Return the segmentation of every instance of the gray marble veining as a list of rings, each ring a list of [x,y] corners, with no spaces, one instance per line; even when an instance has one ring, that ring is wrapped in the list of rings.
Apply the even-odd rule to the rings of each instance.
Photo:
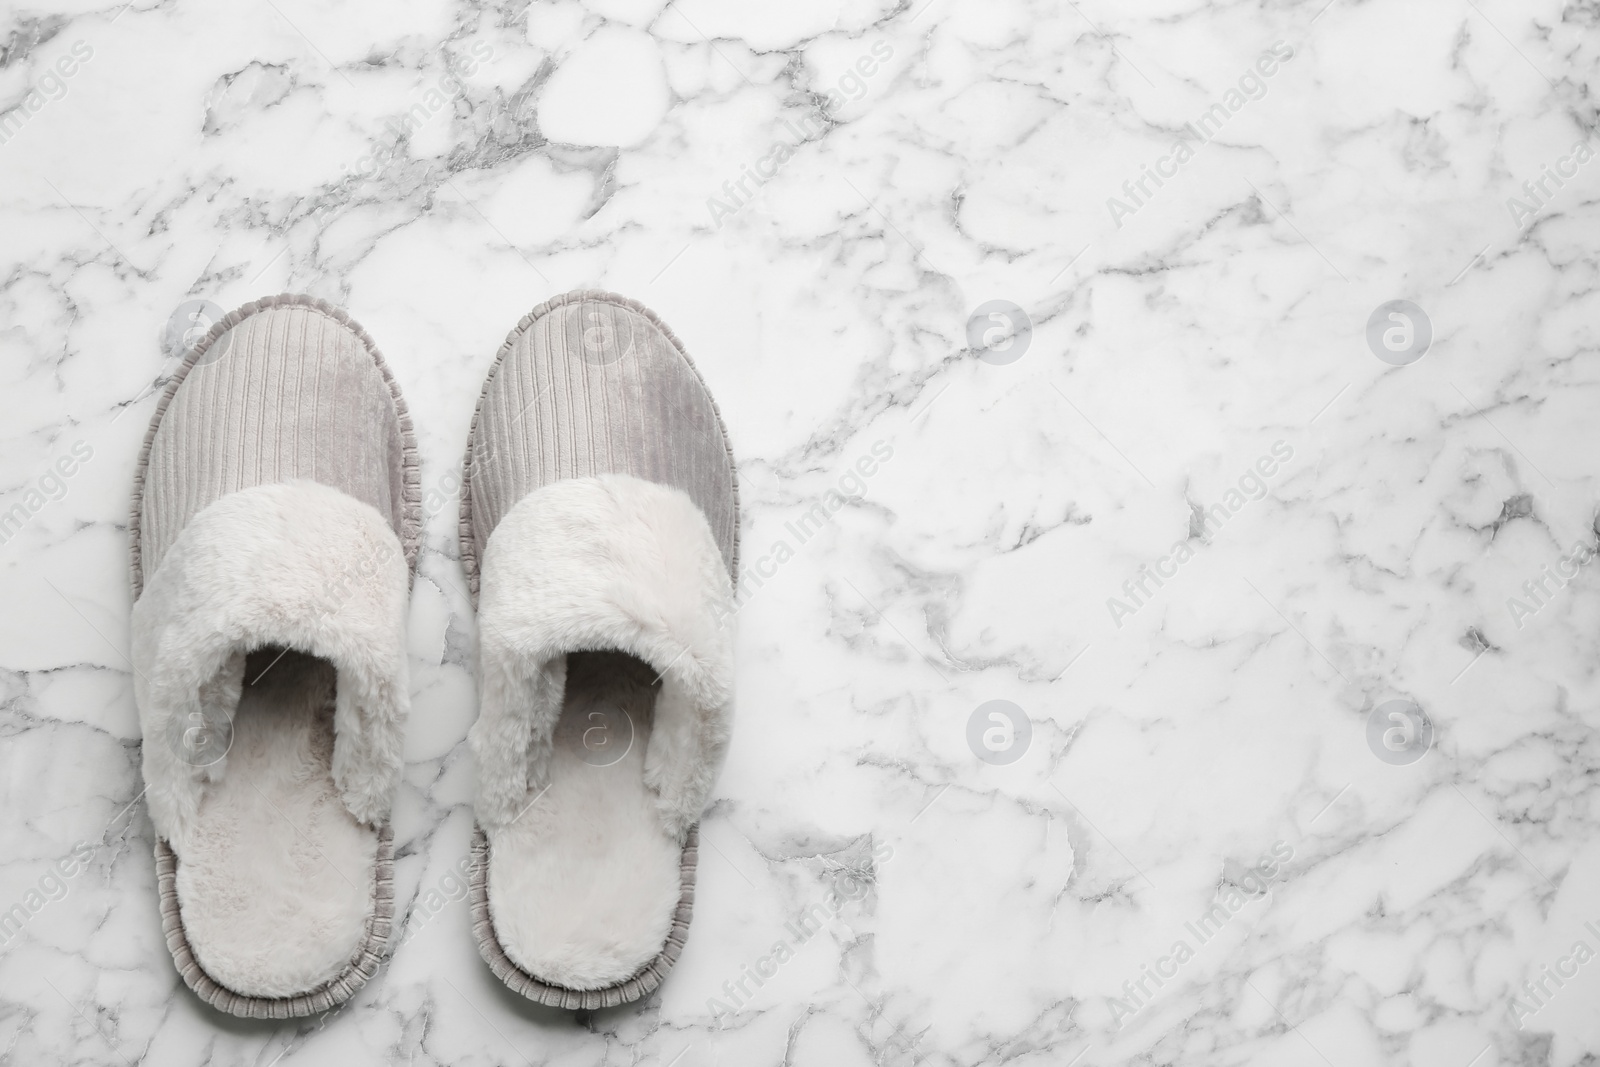
[[[1599,591],[1593,571],[1600,443],[1600,167],[1594,160],[1600,41],[1594,4],[1537,2],[1120,5],[1012,0],[797,4],[712,0],[323,5],[287,0],[218,7],[137,1],[122,7],[8,8],[0,23],[0,698],[0,1061],[22,1064],[961,1064],[1564,1065],[1600,1053]],[[427,524],[410,629],[415,706],[395,823],[401,944],[383,972],[340,1012],[291,1024],[248,1024],[218,1017],[183,989],[161,940],[127,651],[126,502],[140,439],[194,316],[286,290],[344,305],[385,351],[417,420]],[[507,330],[541,300],[576,287],[608,288],[647,303],[681,336],[722,408],[739,462],[743,512],[738,728],[704,831],[696,914],[686,952],[661,990],[640,1005],[578,1017],[531,1007],[501,988],[475,953],[459,870],[471,836],[474,629],[455,543],[459,461],[482,378]]]

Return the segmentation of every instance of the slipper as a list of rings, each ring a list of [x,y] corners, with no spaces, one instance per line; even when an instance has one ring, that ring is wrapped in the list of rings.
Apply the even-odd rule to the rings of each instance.
[[[584,290],[555,298],[525,316],[500,349],[477,406],[464,465],[460,537],[464,568],[479,608],[480,712],[468,736],[479,767],[471,888],[475,937],[491,970],[516,992],[548,1006],[589,1010],[637,1000],[655,990],[681,951],[692,911],[699,821],[727,746],[732,710],[732,591],[737,570],[737,496],[734,464],[717,407],[677,338],[650,310],[614,294]]]
[[[416,448],[404,400],[370,337],[344,313],[310,297],[283,295],[247,304],[221,319],[190,353],[158,404],[139,460],[130,523],[133,596],[132,657],[165,940],[185,983],[208,1004],[236,1016],[279,1019],[323,1012],[345,1001],[374,974],[388,944],[393,912],[393,848],[388,816],[402,765],[402,732],[409,704],[404,626],[420,516]]]

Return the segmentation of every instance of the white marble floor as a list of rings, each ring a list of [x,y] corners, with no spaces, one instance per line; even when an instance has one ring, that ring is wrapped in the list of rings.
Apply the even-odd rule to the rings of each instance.
[[[0,1056],[17,1064],[919,1064],[1569,1065],[1600,1053],[1599,584],[1589,568],[1600,489],[1599,16],[1593,3],[1495,0],[1118,5],[1099,0],[914,0],[913,5],[660,0],[445,3],[91,3],[7,7],[0,31],[0,908]],[[350,1005],[297,1024],[243,1023],[205,1009],[180,982],[161,940],[127,650],[126,508],[135,454],[190,313],[283,291],[307,292],[344,305],[384,348],[416,416],[431,506],[411,622],[413,717],[395,823],[405,944]],[[748,599],[740,615],[738,729],[704,831],[702,880],[688,950],[661,990],[642,1004],[580,1017],[530,1007],[500,986],[477,956],[454,874],[469,845],[474,631],[454,542],[455,471],[482,376],[506,331],[535,303],[576,286],[609,288],[651,304],[687,343],[726,414],[742,475]],[[785,525],[833,492],[849,497],[803,545]],[[792,924],[819,901],[836,914],[809,938]]]

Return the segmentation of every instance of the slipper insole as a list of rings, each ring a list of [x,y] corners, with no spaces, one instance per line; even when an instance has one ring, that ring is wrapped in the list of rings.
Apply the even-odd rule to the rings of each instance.
[[[681,845],[663,830],[642,773],[659,685],[656,670],[633,656],[615,650],[569,653],[563,710],[555,731],[548,789],[529,791],[517,820],[491,834],[488,897],[495,934],[511,960],[537,980],[571,989],[602,989],[625,981],[660,954],[680,896]]]
[[[310,991],[343,973],[361,948],[372,909],[378,833],[358,823],[342,803],[332,777],[336,673],[332,663],[297,651],[271,647],[250,652],[220,781],[208,785],[194,832],[178,855],[177,886],[184,930],[198,962],[214,981],[238,993],[258,997],[282,997]]]

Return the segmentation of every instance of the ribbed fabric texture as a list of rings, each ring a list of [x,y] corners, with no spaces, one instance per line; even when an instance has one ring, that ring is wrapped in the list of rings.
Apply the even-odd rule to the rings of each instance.
[[[470,535],[475,559],[468,561],[469,576],[476,580],[475,565],[500,519],[528,493],[559,480],[621,472],[683,490],[703,511],[730,572],[736,567],[737,505],[733,466],[716,405],[676,338],[652,313],[635,303],[609,293],[582,291],[560,296],[530,313],[508,337],[483,392],[474,423],[468,461]]]
[[[420,484],[417,449],[406,404],[373,340],[345,312],[311,296],[283,294],[250,302],[224,316],[193,349],[159,401],[136,466],[129,527],[131,585],[135,601],[186,523],[208,504],[235,490],[296,478],[309,478],[337,488],[388,516],[414,573],[420,530]],[[391,828],[381,826],[367,933],[346,970],[320,988],[292,998],[253,998],[223,988],[201,970],[186,939],[177,887],[179,858],[164,839],[156,838],[155,850],[164,933],[178,970],[192,990],[218,1009],[244,1018],[283,1019],[324,1012],[349,999],[376,972],[387,950],[393,917],[393,849]]]
[[[623,473],[683,490],[703,512],[736,587],[738,578],[738,490],[735,465],[718,408],[679,340],[654,313],[635,301],[603,291],[574,291],[541,304],[521,320],[502,345],[480,397],[468,443],[459,528],[463,565],[474,597],[478,593],[480,559],[493,531],[509,510],[528,493],[561,479]],[[692,914],[698,854],[698,825],[690,828],[680,860],[680,896],[669,933],[658,955],[629,979],[605,989],[579,991],[553,985],[523,971],[508,957],[494,930],[488,899],[489,840],[480,826],[475,832],[470,879],[475,937],[491,970],[516,992],[547,1006],[591,1010],[632,1002],[655,991],[682,951]]]
[[[173,396],[152,438],[145,475],[140,529],[143,574],[153,574],[178,534],[195,514],[225,494],[253,486],[305,477],[337,488],[389,517],[398,536],[407,541],[405,441],[389,382],[358,334],[317,305],[296,303],[266,308],[244,318],[216,342],[224,348],[221,355],[193,366]]]

